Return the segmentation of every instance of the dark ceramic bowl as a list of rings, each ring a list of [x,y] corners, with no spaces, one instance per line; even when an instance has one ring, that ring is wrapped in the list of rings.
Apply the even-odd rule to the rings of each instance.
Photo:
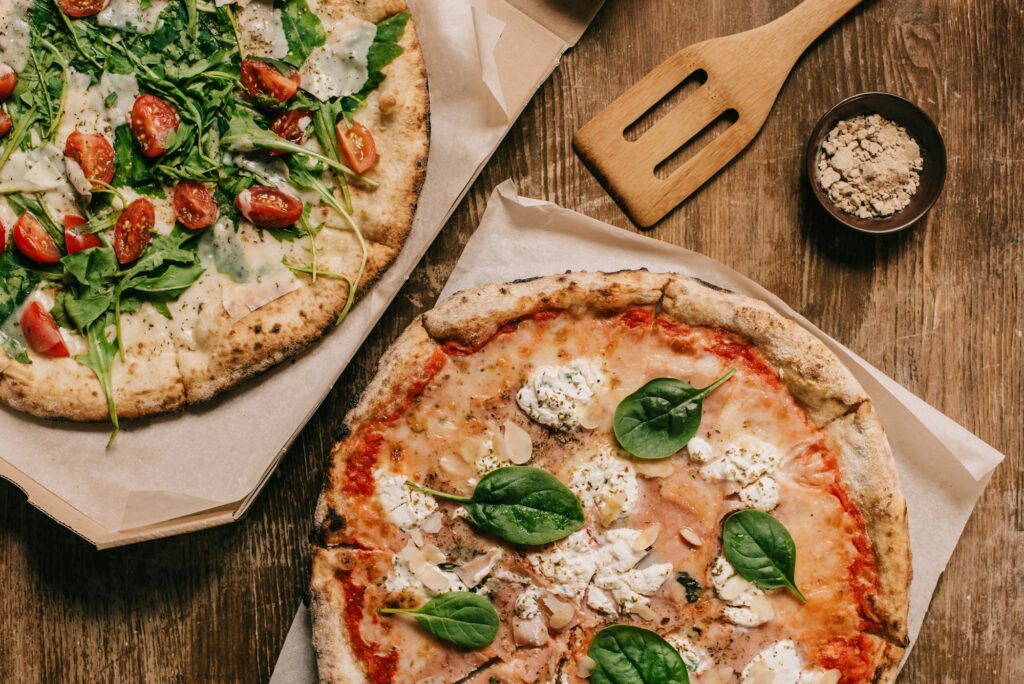
[[[810,137],[806,151],[806,173],[814,195],[825,210],[840,223],[859,231],[870,233],[889,233],[905,229],[915,223],[927,213],[941,193],[945,181],[947,161],[945,147],[939,130],[925,112],[912,102],[896,95],[880,92],[869,92],[852,96],[838,103],[819,120]],[[904,209],[886,218],[863,219],[845,212],[833,204],[818,182],[816,175],[816,162],[823,140],[839,121],[863,114],[877,114],[903,126],[919,145],[923,161],[918,189]]]

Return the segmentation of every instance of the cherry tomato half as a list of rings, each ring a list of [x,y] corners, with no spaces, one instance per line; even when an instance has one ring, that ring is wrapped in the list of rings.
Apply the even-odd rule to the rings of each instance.
[[[264,186],[254,186],[239,193],[236,199],[236,206],[246,218],[255,225],[261,228],[276,229],[284,228],[295,223],[301,216],[303,209],[303,204],[302,200],[275,188]]]
[[[11,129],[13,124],[10,116],[5,110],[0,110],[0,137],[6,136]]]
[[[130,117],[130,127],[144,154],[149,157],[157,157],[165,152],[167,140],[172,131],[178,130],[179,119],[176,109],[170,104],[158,97],[149,94],[145,94],[138,97],[133,106]]]
[[[311,113],[307,110],[300,109],[286,112],[277,117],[271,124],[270,130],[280,137],[293,143],[300,144],[305,140],[307,130],[311,122]],[[268,155],[273,156],[283,155],[288,153],[280,150],[269,150]]]
[[[79,216],[72,214],[66,214],[63,219],[65,243],[68,254],[73,254],[90,248],[102,246],[102,242],[96,234],[79,233],[76,228],[87,223],[85,219]]]
[[[13,241],[19,252],[32,261],[42,264],[53,264],[58,263],[61,257],[61,253],[54,241],[35,217],[27,212],[23,212],[14,225],[12,233]]]
[[[336,125],[336,131],[340,150],[348,166],[357,173],[364,173],[375,165],[378,159],[375,143],[372,133],[363,125],[357,122],[350,128],[343,118]]]
[[[0,63],[0,102],[9,98],[15,89],[17,82],[17,76],[13,69],[8,65],[4,63]]]
[[[150,201],[143,197],[132,202],[122,213],[116,221],[113,247],[119,263],[123,265],[135,261],[141,254],[150,241],[152,236],[151,232],[155,225],[155,213],[154,208]]]
[[[6,250],[6,228],[1,221],[0,224],[0,254],[3,254]]]
[[[216,221],[218,214],[218,209],[212,192],[203,184],[191,181],[182,181],[177,184],[173,191],[173,208],[177,220],[186,227],[193,230],[198,230],[208,227]]]
[[[68,357],[69,353],[56,323],[50,313],[37,301],[31,301],[23,310],[19,322],[21,330],[30,347],[38,353],[54,357]]]
[[[85,134],[75,129],[68,138],[65,147],[65,154],[66,158],[78,164],[86,179],[90,180],[94,188],[102,187],[103,184],[109,184],[113,180],[114,174],[115,155],[112,145],[102,134]]]
[[[242,84],[249,94],[259,102],[264,104],[285,103],[295,95],[300,85],[300,74],[294,69],[287,75],[283,74],[275,67],[261,60],[247,58],[242,60],[240,68],[240,75]]]
[[[104,10],[111,0],[58,0],[58,4],[63,12],[69,16],[75,18],[80,18],[92,16]]]

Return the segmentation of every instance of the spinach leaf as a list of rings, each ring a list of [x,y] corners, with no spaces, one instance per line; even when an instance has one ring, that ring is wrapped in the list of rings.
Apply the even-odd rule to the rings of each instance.
[[[301,66],[316,47],[322,46],[326,41],[326,33],[320,19],[309,7],[306,0],[285,0],[282,10],[282,25],[289,49],[283,60],[297,68]]]
[[[676,581],[684,588],[686,599],[688,603],[693,603],[699,600],[702,589],[701,584],[685,571],[677,572]]]
[[[696,433],[700,425],[703,400],[715,389],[730,378],[736,371],[730,370],[712,384],[702,389],[695,388],[687,382],[672,378],[659,378],[652,380],[622,401],[617,408],[614,417],[614,431],[619,444],[632,455],[645,459],[658,459],[667,457],[681,449]]]
[[[461,497],[433,490],[408,482],[409,486],[442,499],[454,501],[462,505],[473,523],[484,532],[514,544],[529,545],[541,545],[562,539],[584,526],[585,519],[582,507],[575,494],[550,473],[540,468],[525,466],[508,466],[489,472],[479,481],[471,497]]]
[[[796,549],[793,540],[785,526],[769,514],[754,508],[731,513],[723,523],[723,548],[725,556],[740,576],[762,589],[768,590],[785,587],[792,591],[803,603],[807,600],[794,583]]]
[[[149,167],[149,163],[136,147],[130,128],[126,125],[119,125],[114,132],[115,174],[111,184],[116,187],[127,186],[140,190],[156,191],[159,186],[153,177]]]
[[[3,252],[0,256],[0,324],[10,317],[21,304],[31,293],[39,281],[39,277],[24,266],[16,255],[13,240],[9,240]]]
[[[112,249],[108,247],[95,247],[62,257],[61,261],[67,274],[71,275],[79,283],[84,286],[92,286],[97,285],[106,279],[114,276],[118,269],[116,258]]]
[[[640,627],[619,624],[604,628],[592,639],[587,655],[597,663],[589,678],[592,684],[688,684],[689,680],[687,669],[679,652],[655,632]]]
[[[453,592],[439,595],[417,609],[383,609],[379,612],[386,614],[411,614],[427,632],[438,638],[465,648],[478,649],[486,647],[495,639],[499,626],[499,617],[492,604],[482,596],[469,592]]]

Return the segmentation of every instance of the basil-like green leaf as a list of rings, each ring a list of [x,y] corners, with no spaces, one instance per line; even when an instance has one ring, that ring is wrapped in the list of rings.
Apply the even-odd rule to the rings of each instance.
[[[722,543],[725,556],[740,576],[762,589],[789,588],[802,602],[807,600],[794,583],[796,550],[792,537],[783,524],[767,513],[753,508],[731,513],[723,523]]]
[[[470,592],[453,592],[439,595],[417,609],[382,609],[380,613],[391,614],[411,614],[428,633],[438,638],[465,648],[478,649],[486,647],[495,639],[499,626],[499,616],[490,601],[480,595]]]
[[[630,625],[612,625],[601,630],[593,639],[588,650],[588,655],[596,664],[589,678],[592,684],[688,684],[689,680],[687,669],[679,652],[664,639],[653,631]]]
[[[462,497],[432,490],[409,482],[409,486],[442,499],[460,503],[465,509],[471,522],[484,532],[514,544],[527,545],[542,545],[562,539],[584,526],[585,518],[581,504],[575,494],[550,473],[540,468],[524,466],[507,466],[487,473],[478,483],[471,497]]]
[[[684,381],[672,378],[660,378],[652,380],[622,401],[617,408],[614,417],[614,431],[619,444],[632,455],[645,459],[659,459],[667,457],[680,450],[698,431],[701,419],[703,400],[715,389],[731,377],[736,371],[731,370],[709,386],[699,389]]]
[[[685,571],[677,572],[676,581],[685,589],[685,596],[688,603],[693,603],[699,601],[702,590],[701,584]]]

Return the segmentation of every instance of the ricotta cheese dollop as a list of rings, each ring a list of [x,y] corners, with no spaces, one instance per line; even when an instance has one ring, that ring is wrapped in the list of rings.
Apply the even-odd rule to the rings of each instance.
[[[580,424],[578,412],[592,400],[605,381],[604,375],[594,363],[587,359],[578,359],[564,366],[545,366],[537,368],[517,394],[517,404],[529,417],[538,423],[559,430],[572,429]]]
[[[587,592],[587,606],[599,612],[616,616],[619,611],[642,614],[649,610],[649,598],[658,592],[673,570],[672,563],[652,564],[643,568],[635,568],[648,554],[651,549],[636,542],[644,532],[634,529],[621,528],[610,530],[595,542],[585,529],[575,533],[546,552],[530,556],[529,561],[537,572],[552,581],[551,591],[578,601]]]
[[[438,508],[436,500],[431,496],[407,486],[405,476],[388,473],[381,468],[373,472],[376,483],[375,491],[389,522],[405,530],[409,530],[418,526]]]
[[[688,671],[695,674],[701,674],[705,672],[713,665],[713,661],[707,649],[693,642],[681,631],[665,636],[666,641],[678,650]]]
[[[716,593],[721,600],[726,603],[723,612],[727,620],[739,626],[756,627],[774,618],[774,612],[766,594],[760,589],[738,575],[734,568],[724,556],[720,556],[713,563],[710,570],[711,577]]]
[[[782,640],[771,645],[764,649],[753,658],[742,671],[740,677],[740,684],[760,684],[767,682],[774,684],[837,684],[841,673],[837,670],[803,670],[803,664],[792,640]]]
[[[686,446],[691,459],[701,464],[700,473],[705,479],[734,481],[740,485],[738,497],[746,507],[769,511],[777,507],[779,499],[779,488],[775,473],[784,456],[775,446],[749,435],[744,435],[729,443],[719,452],[701,438],[695,437]]]
[[[616,455],[608,448],[602,448],[592,459],[576,470],[569,484],[570,489],[576,494],[584,507],[596,507],[603,524],[608,525],[632,512],[640,499],[640,488],[635,469],[629,461]]]

